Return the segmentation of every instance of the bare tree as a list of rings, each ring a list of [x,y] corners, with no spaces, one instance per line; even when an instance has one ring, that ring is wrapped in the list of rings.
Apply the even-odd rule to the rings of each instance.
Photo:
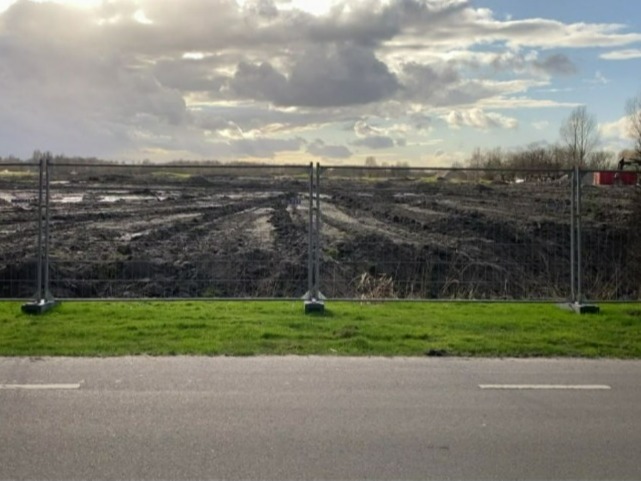
[[[641,159],[641,92],[635,97],[629,99],[626,105],[626,113],[628,117],[629,124],[628,125],[630,134],[633,138],[635,142],[635,148],[637,156]]]
[[[484,163],[484,155],[480,147],[476,147],[472,152],[471,156],[466,160],[468,167],[477,169],[478,168],[482,168]]]
[[[567,149],[573,164],[581,167],[585,166],[587,156],[595,147],[598,143],[599,139],[596,120],[594,116],[588,113],[586,107],[582,106],[574,109],[565,121],[560,130],[561,139]]]
[[[615,168],[615,153],[607,151],[602,150],[593,152],[588,156],[587,163],[587,168],[594,170],[602,170],[611,169]]]
[[[484,158],[484,154],[480,148],[476,147],[473,151],[470,158],[466,162],[469,167],[473,169],[478,169],[483,168]],[[477,182],[480,178],[480,173],[477,171],[473,171],[468,174],[470,179]]]

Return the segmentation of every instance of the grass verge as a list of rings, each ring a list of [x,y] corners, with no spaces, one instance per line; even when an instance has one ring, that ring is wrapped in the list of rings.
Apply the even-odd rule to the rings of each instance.
[[[159,355],[278,355],[295,354],[412,356],[429,355],[525,357],[546,356],[641,358],[641,304],[602,304],[600,314],[580,316],[547,304],[383,303],[329,302],[325,314],[304,315],[302,302],[131,302],[64,303],[43,316],[30,316],[20,313],[20,303],[0,302],[0,356],[34,356],[55,355],[78,356]]]

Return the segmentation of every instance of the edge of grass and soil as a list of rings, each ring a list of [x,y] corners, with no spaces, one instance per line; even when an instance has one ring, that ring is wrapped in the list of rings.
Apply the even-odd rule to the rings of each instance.
[[[233,356],[272,355],[424,356],[530,357],[641,358],[641,304],[603,304],[599,314],[581,315],[559,309],[555,304],[413,303],[409,302],[379,303],[330,302],[323,314],[304,314],[302,302],[218,301],[151,302],[65,302],[43,316],[32,316],[21,313],[19,302],[0,302],[0,356],[229,355]]]

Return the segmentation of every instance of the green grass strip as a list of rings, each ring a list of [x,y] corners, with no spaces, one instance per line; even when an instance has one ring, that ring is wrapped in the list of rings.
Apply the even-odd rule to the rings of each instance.
[[[302,302],[187,302],[66,302],[40,317],[21,314],[20,303],[0,302],[0,356],[38,356],[53,355],[76,356],[165,355],[350,355],[412,356],[433,355],[495,357],[582,357],[641,358],[641,304],[603,304],[600,314],[578,315],[549,304],[386,303],[328,302],[325,314],[304,315]]]

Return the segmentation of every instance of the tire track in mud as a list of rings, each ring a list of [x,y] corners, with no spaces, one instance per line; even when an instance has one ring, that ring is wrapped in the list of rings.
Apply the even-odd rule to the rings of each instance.
[[[178,232],[177,227],[188,231],[195,227],[192,217],[199,217],[199,223],[207,223],[210,218],[214,218],[248,208],[253,205],[259,205],[268,200],[264,199],[254,199],[247,201],[233,202],[228,199],[218,199],[210,201],[200,201],[196,203],[181,202],[178,206],[170,201],[158,201],[148,206],[137,203],[130,203],[124,210],[122,204],[116,203],[97,211],[87,212],[92,206],[83,206],[83,210],[79,214],[75,211],[73,205],[61,212],[55,209],[52,215],[52,238],[61,237],[66,233],[89,232],[100,238],[94,241],[110,241],[123,234],[149,230],[152,239],[169,239]],[[186,216],[191,219],[183,222],[178,221],[172,222],[172,218],[176,219],[181,216]],[[171,223],[161,227],[159,225]]]
[[[111,251],[100,265],[86,264],[83,275],[82,267],[70,272],[59,272],[58,279],[90,278],[105,280],[88,292],[85,296],[103,295],[106,290],[112,295],[128,296],[130,291],[144,292],[146,296],[230,296],[283,295],[280,279],[287,279],[291,265],[283,256],[284,245],[291,247],[295,236],[291,237],[292,229],[286,221],[289,215],[285,210],[287,194],[275,193],[271,196],[262,196],[202,209],[199,213],[191,209],[192,218],[160,226],[156,225],[127,242],[107,238],[104,244]],[[122,282],[120,286],[107,285],[112,277]],[[272,236],[278,239],[279,248],[272,241]],[[177,209],[170,209],[174,216]],[[67,290],[61,283],[60,290]]]
[[[270,208],[265,201],[251,206],[239,206],[218,216],[210,216],[209,220],[200,222],[196,228],[188,231],[187,252],[168,252],[168,259],[179,259],[173,263],[178,264],[179,268],[175,275],[184,294],[192,296],[225,297],[250,296],[255,294],[256,289],[252,284],[264,274],[265,251],[269,248],[270,241],[264,236],[258,239],[251,235],[255,225],[268,215]],[[266,237],[271,234],[267,230]]]
[[[370,252],[361,262],[371,275],[389,275],[402,284],[419,286],[409,289],[426,297],[466,297],[483,288],[490,297],[515,297],[531,295],[533,284],[544,289],[551,276],[564,280],[564,274],[549,273],[549,260],[560,261],[553,269],[565,266],[569,253],[569,246],[559,245],[559,240],[566,241],[562,234],[568,232],[568,226],[547,221],[542,238],[531,227],[533,223],[526,221],[519,223],[503,216],[500,221],[496,220],[501,210],[496,203],[496,195],[492,194],[495,205],[491,205],[481,196],[471,198],[459,195],[454,202],[451,195],[444,203],[437,196],[417,195],[392,196],[386,193],[375,200],[376,192],[369,199],[361,194],[348,194],[343,190],[331,197],[335,205],[345,205],[351,218],[371,218],[387,226],[395,226],[403,235],[395,240],[384,232],[354,228],[348,237],[337,243],[339,262],[344,258],[353,258],[356,253]],[[326,219],[324,221],[344,232],[348,231],[344,223]],[[485,185],[474,190],[491,191]],[[391,272],[386,263],[396,266]],[[551,297],[559,294],[553,287]],[[420,285],[425,279],[429,279],[428,285]],[[428,266],[425,270],[420,265]]]
[[[0,297],[11,298],[15,297],[24,298],[33,296],[35,292],[37,265],[37,251],[38,225],[37,208],[30,203],[26,206],[18,205],[7,202],[0,204]]]
[[[288,211],[287,201],[291,194],[281,194],[265,199],[259,204],[222,219],[217,219],[212,229],[213,235],[216,239],[212,241],[215,257],[205,255],[202,262],[211,263],[207,269],[213,272],[212,279],[216,294],[220,296],[256,296],[261,297],[290,296],[296,291],[300,272],[305,273],[306,262],[300,263],[301,246],[307,233],[293,222]]]
[[[557,212],[556,219],[552,219],[544,212],[536,214],[536,218],[519,215],[511,202],[506,202],[507,209],[494,205],[490,205],[476,198],[463,198],[466,202],[460,202],[457,206],[449,199],[444,202],[427,197],[408,203],[401,199],[394,199],[386,205],[382,202],[364,202],[360,196],[340,194],[334,196],[336,204],[346,204],[349,208],[350,214],[353,218],[370,216],[384,225],[392,225],[409,233],[407,237],[419,243],[423,242],[429,234],[439,234],[444,237],[453,237],[459,239],[490,241],[500,240],[502,244],[518,245],[525,238],[533,237],[532,227],[543,231],[545,238],[555,231],[559,235],[569,228],[569,214],[560,220]],[[510,212],[514,219],[506,218],[505,212]]]
[[[513,185],[426,183],[403,181],[373,182],[326,182],[322,189],[322,291],[331,297],[353,297],[361,294],[356,280],[365,272],[376,281],[387,275],[396,281],[391,295],[430,298],[558,298],[569,283],[569,197],[567,187],[536,183]],[[307,204],[287,203],[290,196],[306,197],[307,185],[292,191],[251,181],[225,183],[219,178],[215,187],[180,189],[152,184],[133,184],[117,189],[149,196],[149,200],[103,204],[90,195],[80,204],[55,203],[52,216],[53,275],[59,295],[97,297],[106,295],[127,297],[250,296],[298,296],[306,282],[308,213]],[[587,189],[584,194],[586,260],[600,259],[602,246],[625,248],[625,224],[628,208],[623,191]],[[7,211],[2,204],[2,261],[22,268],[22,277],[29,277],[27,262],[35,250],[37,215],[33,209]],[[621,260],[617,258],[608,272],[618,270]],[[153,197],[153,193],[162,193],[163,201]],[[104,194],[109,188],[94,189]]]

